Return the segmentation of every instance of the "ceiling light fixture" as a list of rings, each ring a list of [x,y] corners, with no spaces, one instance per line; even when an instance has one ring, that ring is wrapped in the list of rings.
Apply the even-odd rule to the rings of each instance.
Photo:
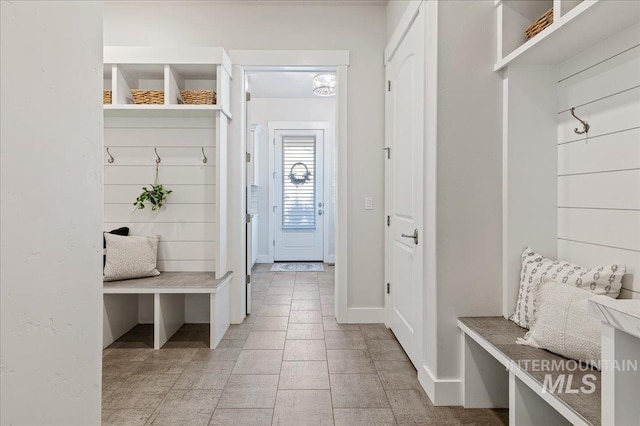
[[[315,95],[323,97],[334,96],[336,92],[336,78],[335,74],[319,74],[313,77],[313,91]]]

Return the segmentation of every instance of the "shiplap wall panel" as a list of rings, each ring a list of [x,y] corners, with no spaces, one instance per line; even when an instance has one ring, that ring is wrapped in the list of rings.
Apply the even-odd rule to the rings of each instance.
[[[166,186],[174,185],[207,184],[211,185],[215,183],[215,165],[183,166],[170,166],[160,165],[159,170],[159,182]],[[104,177],[106,185],[125,184],[129,185],[133,184],[148,185],[154,183],[155,179],[155,165],[151,166],[126,166],[110,165],[105,167]]]
[[[626,265],[627,273],[624,278],[620,298],[640,298],[640,283],[636,275],[640,272],[640,25],[637,25],[568,60],[559,67],[558,100],[558,252],[560,258],[588,266],[619,262]],[[575,134],[573,128],[582,126],[566,110],[575,105],[577,115],[587,120],[591,126],[588,137]]]
[[[105,230],[128,226],[132,235],[160,235],[158,254],[158,268],[162,271],[215,271],[216,265],[218,233],[216,195],[216,118],[124,117],[109,117],[105,122],[105,144],[116,161],[107,163],[108,156],[105,150]],[[155,179],[156,158],[154,147],[162,160],[159,166],[159,182],[172,191],[163,208],[154,212],[148,207],[142,210],[135,210],[133,203],[143,187],[152,184]],[[203,149],[208,161],[203,163]]]
[[[558,207],[573,207],[607,209],[631,209],[640,210],[640,169],[633,170],[562,176],[558,177]]]
[[[158,154],[162,157],[161,166],[197,166],[204,165],[202,161],[203,157],[202,152],[203,148],[206,156],[208,165],[215,165],[215,147],[206,147],[163,147],[158,149]],[[114,165],[119,166],[155,166],[156,155],[152,147],[113,147],[109,147],[110,153],[115,159],[113,164],[108,163],[109,157],[105,149],[104,163],[110,166]]]
[[[215,185],[210,185],[200,184],[198,185],[188,185],[172,186],[170,189],[174,191],[168,196],[166,204],[215,204]],[[148,185],[133,184],[105,185],[104,200],[106,204],[129,204],[133,206],[133,203],[141,192],[141,188]]]
[[[216,214],[215,204],[166,204],[161,209],[154,211],[149,207],[135,210],[133,205],[123,204],[105,204],[105,222],[138,223],[145,222],[149,223],[166,222],[174,223],[179,222],[187,223],[194,222],[207,222],[216,223],[215,213]]]
[[[582,209],[558,208],[558,237],[564,239],[575,241],[580,241],[607,246],[640,251],[640,211],[596,209]]]
[[[589,137],[597,137],[640,127],[640,115],[638,108],[640,101],[640,87],[638,87],[575,109],[576,115],[590,124]],[[558,133],[558,143],[587,139],[584,135],[579,135],[574,132],[574,128],[582,128],[581,124],[571,116],[569,110],[558,114],[559,135]]]
[[[598,172],[616,170],[640,169],[640,128],[612,134],[606,136],[564,144],[558,146],[558,175]]]
[[[215,136],[214,129],[208,128],[199,128],[195,129],[191,128],[169,127],[161,128],[147,127],[143,128],[137,127],[109,127],[105,129],[105,146],[112,147],[151,147],[151,158],[155,158],[152,147],[158,147],[160,152],[162,147],[215,147]]]
[[[640,252],[609,247],[600,246],[586,243],[562,240],[558,240],[558,250],[562,255],[561,259],[568,259],[577,264],[587,267],[595,267],[608,264],[619,263],[626,265],[627,273],[623,279],[623,288],[640,293],[640,256]]]
[[[149,235],[154,234],[161,235],[162,241],[199,241],[214,242],[216,239],[215,224],[209,223],[180,223],[150,222],[142,223],[120,222],[109,222],[105,224],[105,230],[108,231],[122,227],[129,227],[131,235]]]

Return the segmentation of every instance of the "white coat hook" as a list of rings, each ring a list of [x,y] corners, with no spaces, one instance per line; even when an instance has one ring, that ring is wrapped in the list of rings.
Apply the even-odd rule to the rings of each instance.
[[[157,159],[155,160],[158,165],[161,161],[161,159],[159,155],[158,156],[157,148],[154,148],[154,149]]]
[[[205,154],[204,147],[202,147],[202,153],[203,157],[202,162],[206,164],[208,161],[208,159]]]
[[[109,157],[110,158],[106,161],[111,164],[114,163],[115,159],[114,158],[110,153],[109,151],[109,147],[106,147],[106,151]]]

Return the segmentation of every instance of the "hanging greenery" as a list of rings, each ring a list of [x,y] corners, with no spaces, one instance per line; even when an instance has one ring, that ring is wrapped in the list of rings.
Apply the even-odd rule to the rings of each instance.
[[[144,209],[146,201],[150,203],[153,211],[155,211],[162,207],[168,195],[172,193],[172,190],[165,189],[159,182],[159,165],[161,161],[156,148],[155,150],[157,158],[156,160],[155,177],[155,184],[151,184],[151,190],[144,186],[142,193],[139,195],[134,203],[135,208],[132,213],[139,209]]]
[[[165,189],[161,184],[154,185],[152,184],[150,189],[143,187],[143,191],[137,198],[134,204],[136,207],[136,209],[145,209],[145,202],[149,202],[153,211],[154,211],[162,207],[164,202],[169,194],[172,193],[172,190]]]

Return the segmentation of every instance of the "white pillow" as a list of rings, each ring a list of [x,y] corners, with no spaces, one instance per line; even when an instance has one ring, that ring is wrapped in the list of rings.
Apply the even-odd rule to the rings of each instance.
[[[597,300],[605,297],[554,281],[548,277],[544,277],[538,287],[539,297],[539,304],[537,316],[529,332],[522,338],[517,339],[517,343],[544,349],[566,357],[578,360],[595,367],[599,367],[601,356],[601,326],[599,321],[588,314],[588,300]]]
[[[155,276],[161,274],[156,268],[157,255],[159,236],[155,235],[151,236],[121,236],[108,233],[103,233],[106,240],[106,264],[104,270],[104,281],[112,281]]]
[[[622,284],[622,279],[626,271],[625,265],[613,264],[591,268],[587,268],[564,261],[555,261],[533,251],[527,247],[522,254],[521,282],[515,313],[509,318],[520,326],[529,329],[536,316],[536,308],[535,297],[538,285],[543,277],[548,276],[557,282],[584,289],[598,295],[604,295],[614,298],[618,297]]]

